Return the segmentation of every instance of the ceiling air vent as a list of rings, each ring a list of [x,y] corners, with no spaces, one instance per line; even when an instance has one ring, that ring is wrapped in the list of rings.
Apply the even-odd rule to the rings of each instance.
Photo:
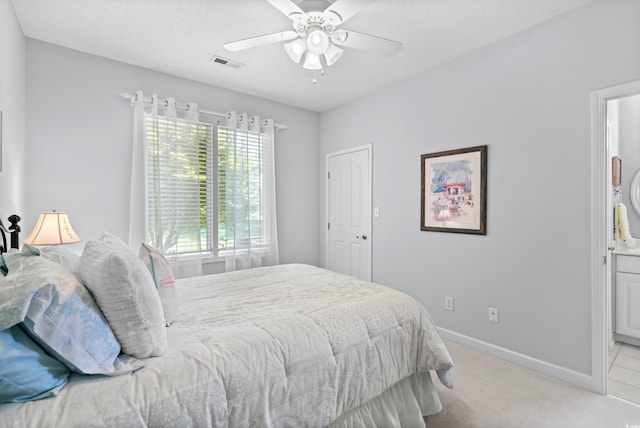
[[[244,64],[225,58],[221,57],[217,55],[213,55],[210,61],[218,64],[237,69],[241,68]]]

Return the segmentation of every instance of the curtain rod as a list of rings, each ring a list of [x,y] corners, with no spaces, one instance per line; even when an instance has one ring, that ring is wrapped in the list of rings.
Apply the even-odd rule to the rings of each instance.
[[[217,117],[226,118],[227,114],[204,109],[199,109],[199,113]],[[125,92],[118,94],[122,97],[129,100],[134,99],[136,95],[130,93]],[[274,128],[278,131],[286,130],[288,127],[287,125],[274,123]],[[187,109],[188,105],[176,102],[176,107],[183,109]],[[144,97],[144,102],[151,102],[152,98],[150,97]]]

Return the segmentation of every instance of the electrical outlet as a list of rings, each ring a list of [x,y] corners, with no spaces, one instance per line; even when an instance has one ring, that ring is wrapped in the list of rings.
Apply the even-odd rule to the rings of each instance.
[[[488,313],[488,317],[489,321],[496,323],[498,323],[498,309],[490,307],[489,306]]]
[[[445,296],[445,310],[450,311],[454,311],[454,301],[453,297],[449,296]]]

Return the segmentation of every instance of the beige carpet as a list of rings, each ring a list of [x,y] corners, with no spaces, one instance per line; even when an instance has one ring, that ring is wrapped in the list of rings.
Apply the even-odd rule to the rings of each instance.
[[[454,389],[449,390],[440,384],[434,376],[443,406],[441,413],[424,418],[428,428],[521,428],[525,427],[548,428],[640,428],[640,406],[609,396],[602,396],[536,373],[516,365],[447,340],[446,344],[454,361],[453,377]]]

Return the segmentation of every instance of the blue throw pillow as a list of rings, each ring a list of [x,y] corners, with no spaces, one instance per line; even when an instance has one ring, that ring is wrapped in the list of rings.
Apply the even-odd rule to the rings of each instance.
[[[23,402],[41,399],[57,395],[62,388],[67,384],[70,373],[66,367],[56,360],[46,354],[42,348],[32,341],[20,327],[17,325],[0,332],[0,402],[4,403],[17,402]]]

